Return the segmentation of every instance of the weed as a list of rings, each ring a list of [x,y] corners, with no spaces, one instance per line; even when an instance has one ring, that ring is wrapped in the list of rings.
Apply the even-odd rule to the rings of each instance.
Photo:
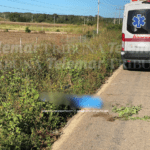
[[[149,120],[150,118],[150,116],[138,117],[132,117],[132,115],[137,114],[138,114],[138,113],[142,108],[141,104],[140,106],[126,107],[117,108],[115,105],[112,110],[112,111],[119,114],[119,118],[127,120]]]

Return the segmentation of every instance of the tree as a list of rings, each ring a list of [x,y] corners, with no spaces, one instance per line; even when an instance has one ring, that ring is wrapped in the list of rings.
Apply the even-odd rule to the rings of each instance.
[[[37,20],[39,22],[44,22],[45,20],[43,16],[44,15],[40,15]]]
[[[12,13],[12,15],[11,13],[9,17],[10,21],[16,22],[17,20],[20,16],[18,13]]]

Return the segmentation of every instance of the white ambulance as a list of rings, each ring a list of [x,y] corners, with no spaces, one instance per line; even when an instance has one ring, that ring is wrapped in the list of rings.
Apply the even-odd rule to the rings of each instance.
[[[131,2],[130,3],[125,5],[124,16],[123,16],[122,35],[122,46],[121,55],[123,62],[123,68],[124,70],[129,69],[130,64],[135,64],[133,65],[137,67],[137,64],[144,67],[145,64],[150,64],[150,0],[145,1],[143,0],[131,0]]]

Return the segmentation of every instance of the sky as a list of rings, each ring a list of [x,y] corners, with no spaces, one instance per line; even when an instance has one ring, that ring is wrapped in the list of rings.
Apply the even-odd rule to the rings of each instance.
[[[89,16],[89,15],[93,16],[97,15],[98,11],[98,0],[1,0],[0,7],[0,12],[24,12],[52,14],[57,13],[55,14],[64,15],[78,15]],[[120,11],[120,16],[122,19],[123,15],[123,10],[117,10],[118,8],[123,9],[125,4],[129,3],[131,1],[129,0],[100,0],[99,10],[99,14],[100,16],[108,18],[108,17],[112,18],[113,17],[119,18],[119,13]]]

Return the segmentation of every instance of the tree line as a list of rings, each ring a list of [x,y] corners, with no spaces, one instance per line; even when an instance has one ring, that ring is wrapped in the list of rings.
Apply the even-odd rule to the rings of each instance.
[[[55,23],[74,24],[84,24],[93,25],[97,23],[97,18],[96,14],[95,16],[81,16],[69,15],[65,15],[51,14],[53,15],[47,14],[38,14],[28,13],[8,12],[3,12],[5,13],[0,13],[0,17],[14,22],[40,22],[38,23],[43,22],[52,23],[56,22]],[[103,18],[101,15],[100,17],[100,21],[103,20],[105,22],[113,22],[114,18]]]

